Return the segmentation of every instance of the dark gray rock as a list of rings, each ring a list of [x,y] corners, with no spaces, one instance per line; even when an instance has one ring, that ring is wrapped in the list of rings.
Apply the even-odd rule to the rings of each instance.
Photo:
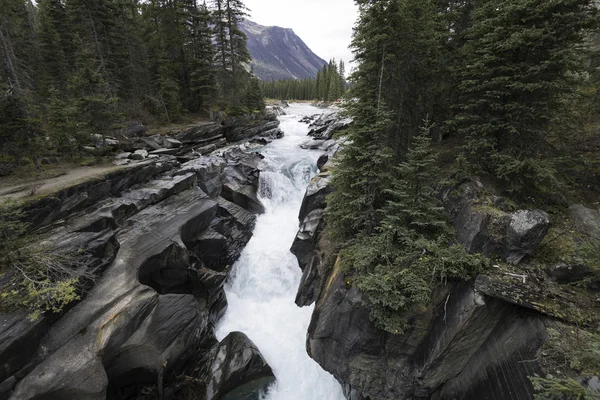
[[[178,149],[183,146],[182,145],[181,141],[180,141],[176,139],[167,137],[163,137],[162,140],[163,146],[168,149],[174,149],[174,148]]]
[[[209,268],[216,271],[223,271],[227,269],[235,263],[251,237],[256,221],[256,216],[247,211],[243,208],[222,198],[218,199],[219,207],[216,218],[212,221],[210,229],[199,235],[193,242],[188,244],[188,248]]]
[[[22,314],[0,315],[0,382],[4,381],[31,362],[41,339],[48,329],[48,321],[43,317],[33,321],[26,315]]]
[[[210,377],[208,381],[206,396],[208,400],[258,400],[260,395],[275,381],[275,377],[270,367],[254,344],[245,334],[238,332],[233,332],[220,342],[210,368]]]
[[[501,210],[482,207],[476,203],[481,191],[480,183],[474,182],[467,182],[455,188],[447,189],[442,196],[446,210],[453,216],[457,239],[470,253],[481,253],[487,256],[495,256],[500,257],[512,264],[518,264],[525,256],[532,254],[546,236],[551,226],[551,221],[547,213],[537,210],[532,211],[522,210],[510,214]]]
[[[581,281],[593,274],[593,272],[590,266],[581,264],[569,265],[563,263],[559,263],[546,269],[546,273],[553,279],[559,283],[564,284],[572,283]]]
[[[416,310],[403,316],[408,320],[408,330],[402,335],[386,334],[376,328],[370,320],[358,290],[346,285],[343,275],[334,269],[328,279],[314,312],[308,335],[307,348],[311,357],[343,383],[347,397],[362,400],[371,399],[394,400],[422,398],[440,399],[504,399],[519,400],[533,397],[533,388],[527,376],[542,372],[538,356],[547,338],[545,327],[547,322],[543,316],[495,299],[484,297],[467,284],[451,284],[435,293],[433,304],[421,311]]]
[[[260,200],[258,199],[256,187],[254,185],[250,184],[243,185],[238,181],[229,177],[224,181],[221,196],[227,200],[238,205],[243,208],[253,213],[260,214],[264,213],[265,209]]]
[[[316,251],[317,239],[317,235],[320,229],[324,211],[323,209],[317,209],[310,212],[306,217],[302,223],[290,250],[297,258],[300,267],[303,272],[306,267],[312,260]]]
[[[147,128],[140,122],[136,121],[132,121],[132,122],[127,123],[125,128],[124,133],[127,137],[136,137],[145,136],[147,132]]]
[[[110,173],[103,178],[82,183],[62,190],[52,195],[32,203],[24,208],[24,221],[30,224],[33,229],[50,224],[73,213],[81,211],[106,199],[110,196],[118,196],[124,191],[134,186],[148,181],[158,175],[174,168],[178,163],[170,160],[160,161],[150,160]]]
[[[158,148],[160,149],[153,150],[149,152],[149,156],[153,156],[176,155],[179,153],[180,149],[178,148]]]
[[[148,157],[149,154],[148,151],[144,150],[136,150],[134,153],[129,156],[129,159],[134,160],[142,160]]]
[[[304,197],[299,214],[299,219],[302,223],[308,214],[317,209],[325,209],[327,196],[333,191],[330,184],[331,180],[331,175],[327,173],[324,174],[320,174],[311,180]]]
[[[203,338],[207,338],[208,326],[207,310],[204,311],[192,295],[176,295],[172,294],[159,297],[155,308],[128,340],[123,343],[117,352],[103,359],[110,385],[109,391],[113,393],[124,387],[139,385],[152,385],[158,382],[160,372],[164,369],[166,373],[177,368],[176,364],[187,351],[198,348]]]
[[[225,129],[222,125],[212,123],[208,124],[194,127],[176,136],[176,139],[183,143],[192,144],[205,144],[218,138],[223,137]]]
[[[322,169],[329,160],[329,155],[325,154],[321,155],[323,156],[320,156],[317,162],[317,167],[320,171]]]

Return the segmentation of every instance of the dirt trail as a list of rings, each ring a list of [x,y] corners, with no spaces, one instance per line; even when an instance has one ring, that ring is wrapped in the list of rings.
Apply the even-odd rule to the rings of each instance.
[[[45,195],[76,184],[81,183],[94,178],[101,177],[109,173],[127,167],[121,166],[110,165],[108,166],[79,167],[67,170],[65,174],[52,178],[43,179],[25,182],[24,183],[0,188],[0,200],[5,199],[21,199],[35,195]]]

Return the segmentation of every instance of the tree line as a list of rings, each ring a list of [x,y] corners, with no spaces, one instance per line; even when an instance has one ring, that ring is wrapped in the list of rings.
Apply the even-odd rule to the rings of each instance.
[[[303,101],[314,100],[329,102],[335,101],[342,98],[346,92],[347,88],[345,65],[341,60],[338,64],[334,58],[320,69],[315,78],[307,79],[290,79],[286,80],[261,82],[261,89],[266,98],[285,100],[299,100]]]
[[[258,80],[246,69],[250,60],[244,33],[237,27],[248,11],[241,0],[211,0],[209,4],[196,0],[39,0],[36,5],[30,0],[4,0],[0,14],[0,47],[3,61],[0,73],[0,153],[18,158],[55,150],[62,154],[75,155],[91,134],[106,134],[125,119],[157,119],[161,121],[175,121],[187,113],[207,113],[212,106],[246,112],[263,108]]]
[[[336,189],[328,201],[328,232],[341,248],[341,262],[349,281],[363,291],[373,319],[381,329],[398,334],[408,327],[403,315],[418,304],[428,304],[437,282],[472,277],[489,263],[483,256],[468,254],[456,241],[451,224],[439,204],[439,187],[472,176],[478,176],[518,203],[551,202],[557,192],[578,183],[573,180],[588,173],[585,159],[598,141],[599,74],[598,69],[597,6],[594,0],[356,0],[360,17],[355,29],[352,46],[358,67],[350,77],[352,86],[347,113],[355,119],[336,167],[332,185]]]

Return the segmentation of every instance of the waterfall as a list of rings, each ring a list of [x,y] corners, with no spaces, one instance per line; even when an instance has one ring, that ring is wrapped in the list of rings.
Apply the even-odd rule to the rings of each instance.
[[[226,290],[229,306],[226,314],[218,324],[216,332],[219,341],[232,331],[240,331],[246,334],[257,346],[275,373],[277,380],[265,396],[265,400],[344,400],[342,390],[338,382],[306,354],[306,335],[314,306],[300,308],[293,302],[302,276],[296,259],[289,251],[298,229],[298,214],[305,191],[310,179],[316,172],[316,162],[321,152],[300,149],[299,145],[307,140],[308,126],[298,121],[304,116],[318,113],[323,111],[308,105],[294,104],[286,111],[288,115],[279,117],[285,136],[265,147],[261,153],[265,156],[259,191],[266,213],[258,217],[254,235],[232,270]]]

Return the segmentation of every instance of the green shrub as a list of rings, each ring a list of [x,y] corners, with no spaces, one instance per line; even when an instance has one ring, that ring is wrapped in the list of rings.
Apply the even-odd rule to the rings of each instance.
[[[0,273],[8,278],[3,287],[0,287],[0,312],[28,312],[32,320],[39,318],[44,312],[59,313],[67,306],[73,302],[79,300],[85,281],[94,278],[86,269],[87,254],[60,250],[41,245],[42,238],[26,234],[27,225],[21,221],[22,212],[15,204],[7,203],[0,206]]]

